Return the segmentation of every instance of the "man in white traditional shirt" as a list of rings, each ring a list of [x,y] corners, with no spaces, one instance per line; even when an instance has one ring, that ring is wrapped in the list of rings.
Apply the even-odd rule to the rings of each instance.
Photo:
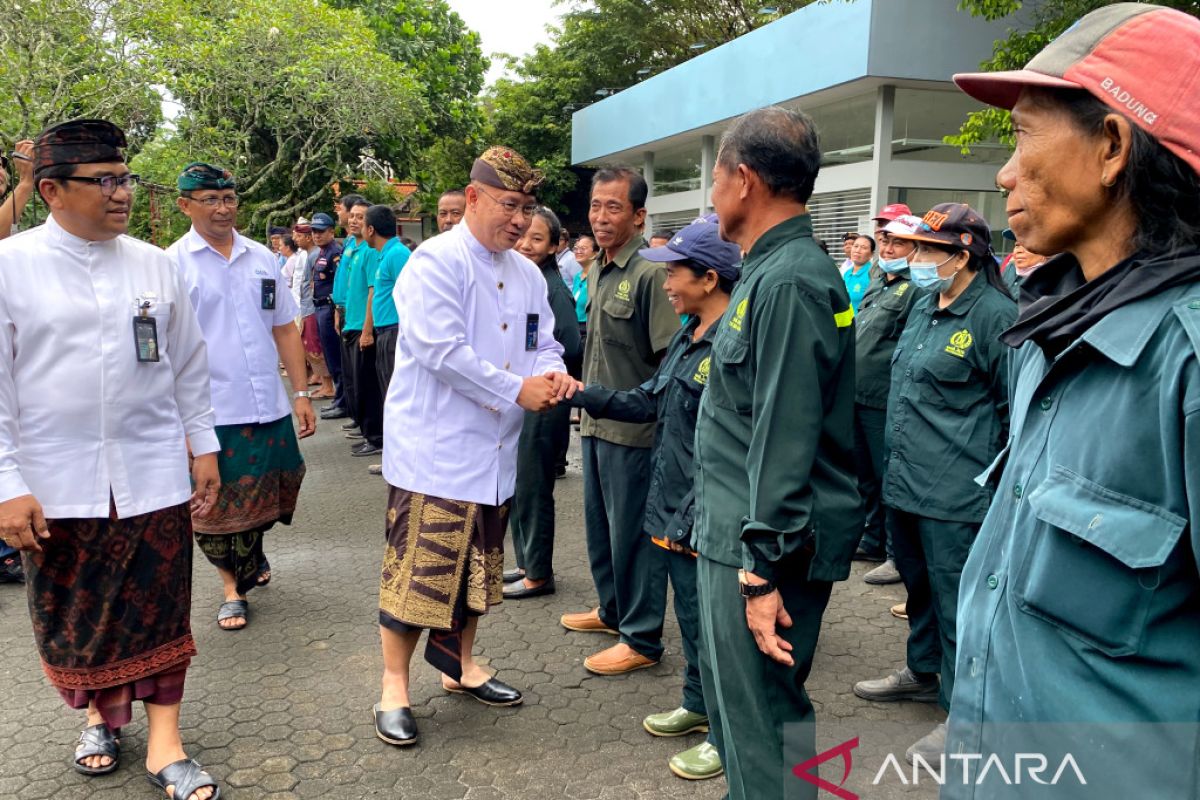
[[[307,386],[304,348],[294,320],[300,311],[270,250],[235,231],[238,201],[235,179],[229,171],[197,161],[185,168],[177,180],[179,209],[192,221],[192,228],[166,251],[178,267],[205,336],[210,357],[212,400],[216,418],[222,488],[214,511],[205,518],[192,520],[198,545],[222,578],[224,597],[217,616],[218,625],[225,630],[239,630],[247,626],[247,592],[271,581],[270,567],[263,551],[263,536],[277,521],[290,526],[305,470],[292,421],[293,406],[280,379],[278,364],[282,360],[293,389],[295,414],[300,424],[300,439],[314,434],[315,416]]]
[[[442,684],[447,691],[468,694],[487,705],[517,705],[522,693],[491,676],[471,656],[479,617],[502,600],[503,544],[508,503],[514,492],[517,443],[525,410],[543,411],[557,404],[558,391],[568,382],[543,277],[536,266],[511,250],[530,224],[536,205],[533,193],[543,177],[513,150],[494,146],[475,161],[466,193],[465,222],[423,244],[409,259],[393,291],[399,318],[396,362],[385,405],[384,476],[389,484],[387,541],[381,577],[380,624],[384,661],[381,702],[374,707],[377,736],[391,745],[415,743],[418,732],[409,707],[409,665],[422,629],[431,631],[424,657],[443,673]]]
[[[46,223],[0,243],[0,538],[24,551],[33,630],[46,675],[70,707],[87,710],[88,726],[81,735],[71,764],[89,777],[118,769],[120,728],[130,722],[133,700],[143,700],[149,728],[145,762],[151,782],[178,800],[216,800],[218,784],[184,753],[178,728],[185,673],[196,651],[189,624],[192,568],[191,517],[202,518],[213,508],[220,488],[205,341],[178,274],[163,251],[125,235],[137,179],[124,162],[125,135],[115,125],[101,120],[78,120],[51,127],[38,137],[34,151],[36,187],[51,212]]]

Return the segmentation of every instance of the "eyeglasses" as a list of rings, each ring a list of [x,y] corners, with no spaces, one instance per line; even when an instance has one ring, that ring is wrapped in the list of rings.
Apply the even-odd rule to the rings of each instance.
[[[103,196],[110,197],[115,193],[118,188],[125,189],[132,193],[137,187],[140,181],[140,175],[128,173],[120,176],[111,175],[96,177],[74,176],[67,176],[55,179],[59,180],[70,181],[92,184],[98,186]]]
[[[476,187],[478,191],[483,193],[495,202],[504,212],[507,216],[514,216],[519,210],[524,219],[531,219],[539,206],[535,203],[520,205],[512,201],[504,200],[499,200],[481,187]]]
[[[236,209],[239,204],[239,198],[235,195],[221,197],[217,196],[198,198],[191,195],[181,195],[190,201],[198,203],[211,210],[223,205],[226,207]]]

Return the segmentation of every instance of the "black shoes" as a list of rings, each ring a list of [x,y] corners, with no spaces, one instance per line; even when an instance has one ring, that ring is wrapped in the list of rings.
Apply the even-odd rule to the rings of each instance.
[[[865,550],[860,546],[856,550],[852,558],[855,561],[862,561],[874,563],[883,563],[886,559],[886,553],[876,553]]]
[[[377,737],[384,742],[397,746],[405,746],[415,744],[417,740],[417,726],[410,708],[403,707],[387,711],[381,711],[377,703],[373,708],[373,716]]]
[[[381,453],[382,449],[374,445],[367,441],[364,441],[351,449],[351,455],[355,457],[363,457],[375,455]]]
[[[494,706],[512,706],[520,704],[523,700],[521,692],[495,678],[491,678],[479,687],[471,688],[460,684],[458,688],[450,688],[443,686],[447,692],[470,695],[485,705]]]
[[[503,588],[503,598],[507,600],[523,599],[554,594],[556,590],[554,578],[550,578],[542,584],[532,588],[526,586],[522,577],[516,580],[505,584]]]
[[[348,412],[336,406],[330,406],[320,412],[320,418],[326,420],[345,418],[349,416]]]
[[[25,580],[22,562],[19,554],[13,553],[0,560],[0,583],[12,583],[23,584]]]

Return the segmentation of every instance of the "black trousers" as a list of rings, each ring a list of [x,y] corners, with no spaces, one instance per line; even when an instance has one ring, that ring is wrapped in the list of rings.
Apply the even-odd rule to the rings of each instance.
[[[396,344],[398,336],[398,325],[391,325],[375,329],[376,372],[379,382],[382,397],[386,400],[388,388],[394,369]]]
[[[894,540],[896,566],[908,591],[907,608],[910,630],[907,646],[907,664],[914,672],[930,674],[941,673],[939,703],[949,712],[955,675],[957,609],[961,573],[971,547],[980,529],[981,524],[946,521],[923,517],[885,506]]]
[[[350,414],[357,423],[365,441],[381,448],[383,440],[383,398],[376,369],[376,348],[374,344],[364,348],[360,346],[361,331],[344,331],[343,340],[347,345],[347,363],[353,365],[347,380],[347,397],[351,403]]]
[[[543,580],[553,577],[553,554],[555,530],[555,511],[554,492],[557,455],[563,442],[569,441],[570,421],[570,407],[561,405],[540,414],[526,412],[518,444],[515,491],[509,519],[517,565],[524,569],[529,580]]]
[[[331,404],[348,410],[344,396],[344,381],[342,361],[342,348],[341,341],[334,324],[334,306],[327,301],[325,304],[316,306],[315,314],[317,321],[319,337],[326,365],[335,386],[335,396]]]
[[[356,374],[358,365],[356,357],[358,348],[358,338],[361,332],[343,329],[340,338],[340,354],[344,383],[342,390],[344,401],[344,407],[353,422],[361,429],[362,423],[358,416],[357,387],[357,378]]]
[[[886,463],[885,440],[886,410],[855,403],[854,432],[855,454],[859,492],[864,504],[865,516],[865,525],[860,545],[863,550],[874,555],[893,557],[892,538],[888,530],[881,500],[882,485]]]

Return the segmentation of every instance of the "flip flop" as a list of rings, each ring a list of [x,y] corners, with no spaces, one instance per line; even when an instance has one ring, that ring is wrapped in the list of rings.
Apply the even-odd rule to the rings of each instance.
[[[172,795],[166,791],[168,786],[174,786],[174,799],[187,800],[200,788],[211,786],[215,789],[210,800],[219,800],[221,792],[217,782],[193,759],[183,759],[167,765],[156,774],[147,772],[147,780],[162,791],[169,799]]]
[[[246,600],[224,601],[219,608],[217,619],[218,623],[226,619],[237,618],[242,618],[247,621],[243,625],[236,627],[227,627],[218,625],[222,630],[229,631],[236,631],[243,630],[248,624],[248,604]]]
[[[272,571],[268,560],[264,557],[256,579],[256,585],[259,587],[265,587],[270,583],[272,576]]]
[[[74,767],[77,772],[89,776],[96,776],[109,774],[117,770],[119,765],[119,728],[115,735],[104,722],[86,728],[81,732],[74,756]],[[106,766],[96,767],[89,767],[81,763],[84,759],[96,756],[105,756],[112,759],[112,763]]]

